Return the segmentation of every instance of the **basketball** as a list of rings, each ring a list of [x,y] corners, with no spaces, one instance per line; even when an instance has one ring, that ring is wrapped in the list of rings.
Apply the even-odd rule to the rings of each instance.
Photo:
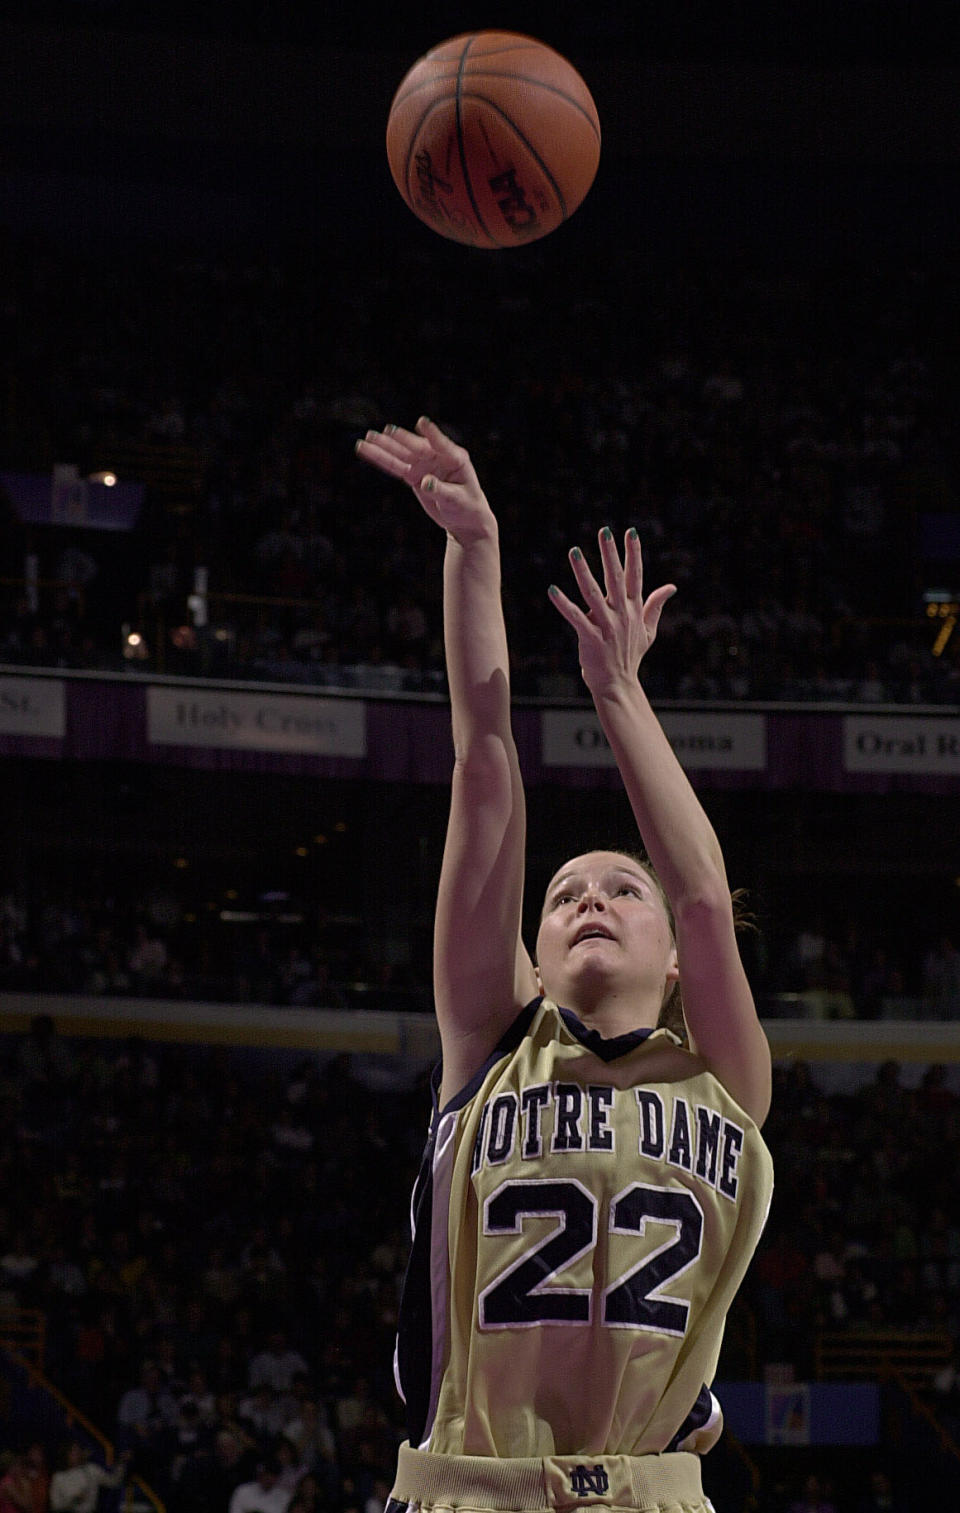
[[[390,109],[386,140],[390,170],[401,194],[412,212],[442,236],[480,248],[496,249],[529,243],[551,233],[577,209],[593,182],[599,160],[601,136],[596,106],[581,75],[563,56],[534,38],[506,32],[485,31],[457,36],[437,46],[414,64],[399,85]]]

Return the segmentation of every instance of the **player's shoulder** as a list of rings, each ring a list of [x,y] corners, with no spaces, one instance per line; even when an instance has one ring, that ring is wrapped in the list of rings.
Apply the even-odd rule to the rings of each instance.
[[[661,1027],[651,1033],[638,1050],[633,1060],[634,1075],[646,1084],[653,1083],[669,1087],[674,1094],[696,1102],[702,1101],[745,1124],[751,1125],[755,1123],[704,1058],[682,1043],[672,1031]]]
[[[652,1079],[668,1083],[681,1082],[711,1075],[706,1061],[682,1042],[673,1031],[661,1026],[653,1030],[637,1048],[636,1057],[642,1063],[645,1073]]]

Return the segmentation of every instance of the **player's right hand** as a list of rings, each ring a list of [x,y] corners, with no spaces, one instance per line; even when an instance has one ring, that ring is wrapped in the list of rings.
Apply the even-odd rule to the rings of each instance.
[[[485,538],[495,538],[497,529],[494,515],[481,488],[467,450],[454,442],[426,417],[420,417],[413,432],[391,424],[380,431],[370,430],[356,445],[356,455],[384,473],[407,483],[427,515],[463,545]]]

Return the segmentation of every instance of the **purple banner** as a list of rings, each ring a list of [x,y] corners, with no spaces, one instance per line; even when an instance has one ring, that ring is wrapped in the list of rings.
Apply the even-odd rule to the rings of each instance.
[[[144,485],[136,482],[104,481],[109,475],[105,474],[90,478],[52,474],[31,474],[4,472],[0,474],[0,487],[6,494],[20,520],[26,524],[73,526],[106,531],[130,531],[136,524],[144,499]]]
[[[448,708],[442,701],[427,698],[349,697],[338,691],[308,693],[263,686],[87,674],[48,674],[0,669],[0,755],[88,760],[125,760],[218,770],[368,779],[385,782],[446,784],[453,760]],[[948,794],[960,793],[960,713],[858,706],[819,712],[815,707],[663,705],[658,710],[666,732],[695,785],[708,788],[865,792],[912,791]],[[591,708],[552,709],[525,706],[514,711],[514,730],[526,782],[569,787],[619,787],[620,780]]]

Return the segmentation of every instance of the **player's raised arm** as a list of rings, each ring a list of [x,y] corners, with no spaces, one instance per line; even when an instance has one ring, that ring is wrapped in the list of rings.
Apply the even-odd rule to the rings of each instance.
[[[639,664],[654,641],[662,609],[675,590],[672,584],[659,587],[644,600],[641,550],[636,531],[627,532],[622,562],[609,528],[599,533],[604,587],[599,585],[578,547],[569,556],[584,605],[583,609],[553,586],[550,599],[577,632],[581,670],[624,782],[643,842],[673,909],[684,1012],[691,1045],[757,1124],[765,1118],[770,1103],[771,1069],[769,1046],[757,1016],[736,940],[731,897],[719,842],[637,679]]]
[[[458,1091],[485,1059],[520,1008],[537,992],[534,970],[520,942],[525,841],[525,803],[511,725],[507,643],[501,601],[498,526],[467,453],[424,417],[412,432],[393,426],[368,435],[357,447],[359,457],[409,485],[426,513],[447,533],[444,567],[444,643],[452,713],[454,760],[450,810],[436,911],[434,947],[434,992],[443,1048],[443,1100]]]

